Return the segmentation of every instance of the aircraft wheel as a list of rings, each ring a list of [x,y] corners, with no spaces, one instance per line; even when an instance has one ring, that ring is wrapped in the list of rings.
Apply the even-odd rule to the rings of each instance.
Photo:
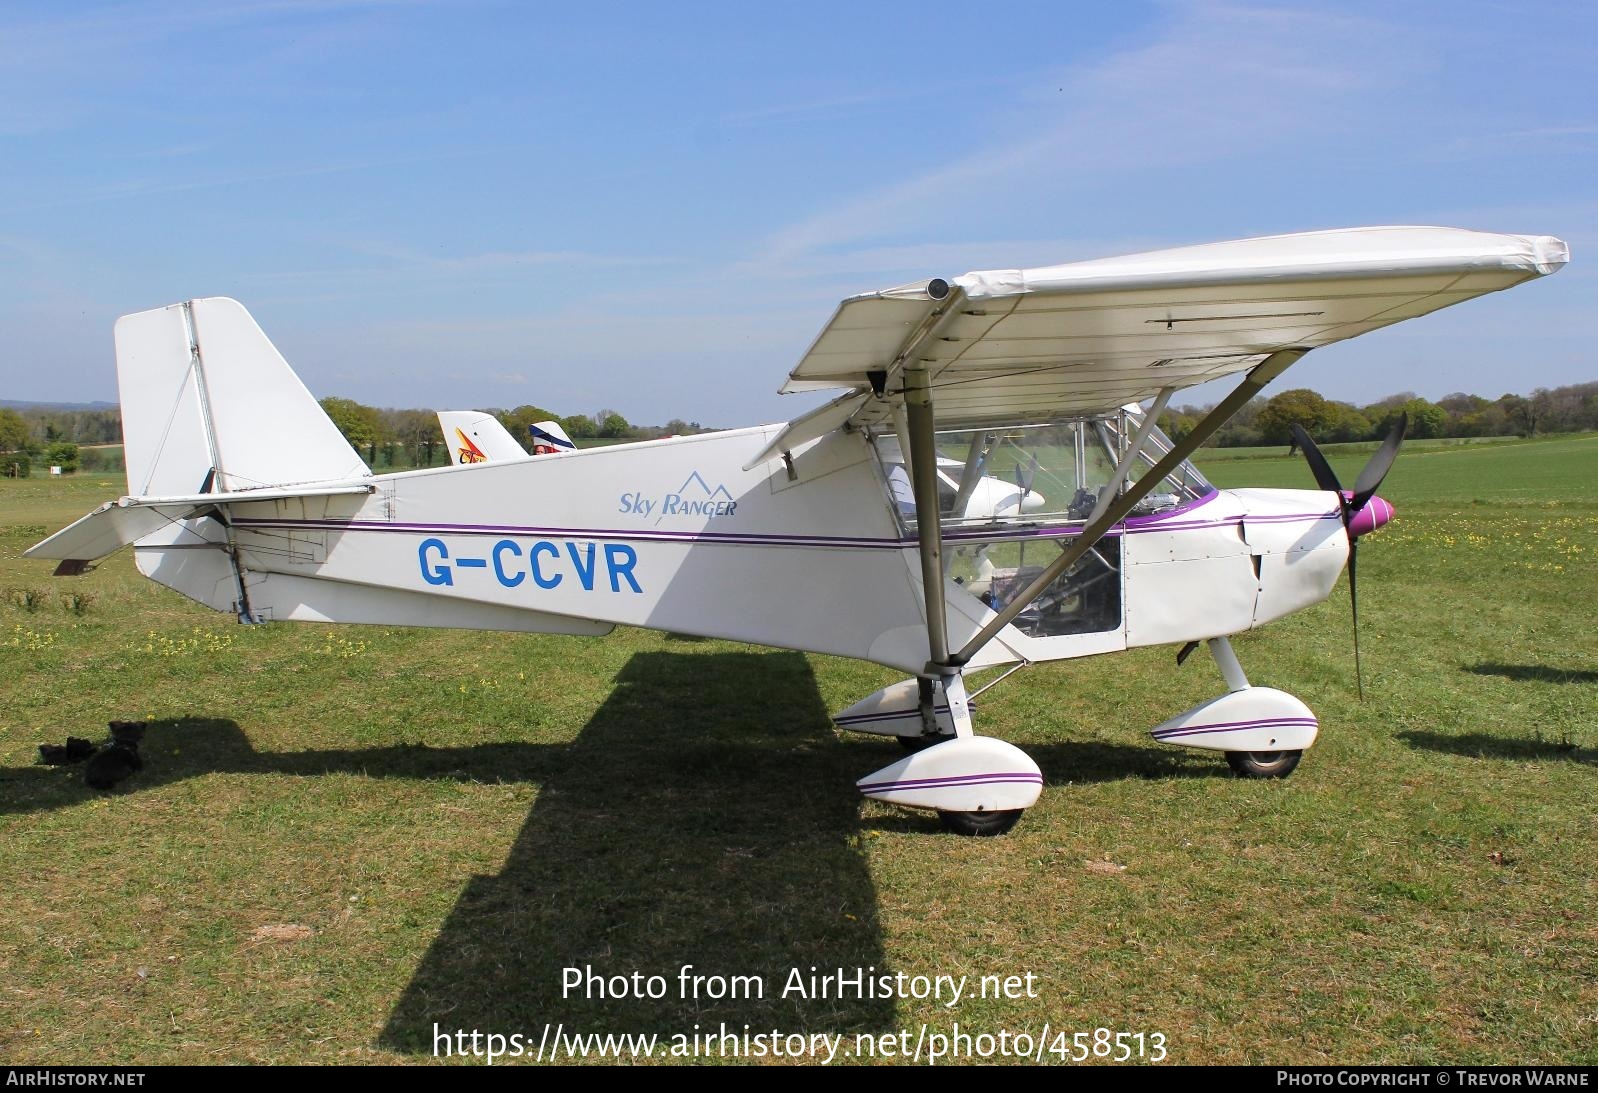
[[[985,837],[1002,835],[1011,830],[1023,815],[1024,809],[975,812],[939,811],[938,815],[942,825],[946,830],[959,835]]]
[[[895,738],[906,751],[914,753],[955,738],[954,734],[939,734],[932,736],[923,735],[909,736],[899,736]]]
[[[1303,754],[1302,750],[1254,752],[1230,751],[1225,753],[1227,763],[1235,773],[1241,777],[1256,779],[1275,778],[1285,778],[1296,768]]]

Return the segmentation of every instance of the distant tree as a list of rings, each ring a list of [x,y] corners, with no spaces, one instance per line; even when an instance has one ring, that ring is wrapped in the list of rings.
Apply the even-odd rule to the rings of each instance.
[[[1407,437],[1413,439],[1425,439],[1445,436],[1448,419],[1447,411],[1438,405],[1418,397],[1414,397],[1389,409],[1377,420],[1375,433],[1384,437],[1392,428],[1400,414],[1408,414]]]
[[[90,411],[80,416],[80,423],[74,438],[79,444],[112,444],[122,442],[122,431],[120,410]]]
[[[1334,416],[1326,399],[1310,389],[1293,389],[1279,394],[1270,399],[1258,413],[1255,423],[1266,444],[1287,444],[1291,439],[1291,428],[1295,423],[1312,435],[1321,434]]]
[[[1537,388],[1528,397],[1506,392],[1494,401],[1466,392],[1452,392],[1434,404],[1410,391],[1393,394],[1357,410],[1350,404],[1325,400],[1326,419],[1316,437],[1321,440],[1346,441],[1383,438],[1400,412],[1409,413],[1411,437],[1532,436],[1537,434],[1598,430],[1598,382],[1588,382],[1549,389]],[[1219,447],[1254,446],[1280,440],[1282,403],[1291,395],[1301,410],[1314,405],[1315,392],[1291,391],[1268,401],[1256,397],[1216,432],[1207,445]],[[1169,409],[1160,421],[1171,433],[1181,432],[1180,416],[1198,420],[1214,407],[1189,405]],[[1275,427],[1275,436],[1266,437],[1266,424]]]
[[[591,439],[599,435],[599,426],[594,419],[582,414],[577,414],[559,420],[569,437],[573,440]]]
[[[1327,401],[1327,419],[1323,429],[1325,439],[1336,442],[1365,440],[1372,434],[1373,426],[1369,419],[1351,404]]]
[[[16,411],[8,408],[0,408],[0,452],[24,451],[31,447],[31,432],[27,420]]]
[[[63,473],[69,474],[78,471],[80,457],[78,446],[70,441],[58,441],[49,445],[43,455],[45,466],[60,466]]]
[[[1256,397],[1248,402],[1211,437],[1206,446],[1218,447],[1255,446],[1265,443],[1256,421],[1268,401],[1262,397]],[[1180,412],[1188,413],[1197,420],[1207,415],[1214,406],[1206,406],[1201,408],[1187,407],[1179,408]]]
[[[1438,400],[1437,404],[1443,407],[1451,416],[1462,415],[1479,412],[1491,404],[1487,399],[1463,392],[1453,392]]]
[[[1539,430],[1545,432],[1571,432],[1592,427],[1594,420],[1595,395],[1598,395],[1598,383],[1587,383],[1550,389],[1536,388],[1530,397],[1536,408]]]
[[[1447,412],[1448,417],[1444,435],[1453,436],[1474,436],[1487,435],[1486,410],[1493,405],[1484,398],[1463,392],[1452,392],[1436,402]]]
[[[553,420],[560,421],[559,416],[550,411],[536,405],[526,404],[509,411],[497,411],[496,416],[523,448],[531,452],[532,444],[528,427],[542,421]]]
[[[1265,443],[1260,431],[1252,425],[1234,424],[1226,425],[1217,430],[1205,446],[1216,447],[1255,447]]]
[[[1400,406],[1419,397],[1414,391],[1404,391],[1384,398],[1361,408],[1361,412],[1373,422],[1379,422],[1391,411]]]
[[[100,447],[81,447],[79,469],[86,472],[107,473],[120,473],[125,471],[125,462],[123,449],[108,446]]]
[[[431,466],[435,451],[441,450],[444,438],[435,411],[420,409],[387,411],[387,428],[409,454],[412,462],[420,466]]]
[[[611,439],[622,438],[629,436],[632,427],[623,416],[614,410],[601,410],[596,416],[598,427],[598,436]]]
[[[1173,442],[1180,440],[1192,431],[1193,427],[1197,424],[1197,419],[1189,413],[1179,410],[1172,410],[1168,409],[1160,415],[1158,425]]]
[[[1518,435],[1528,437],[1535,435],[1537,428],[1537,409],[1533,401],[1514,394],[1506,393],[1497,400],[1497,404],[1502,410],[1513,432]]]
[[[384,438],[383,422],[378,410],[349,399],[334,397],[320,399],[320,404],[331,420],[352,446],[358,450],[367,450],[370,458],[375,458],[375,445]]]
[[[1449,436],[1469,437],[1509,435],[1513,430],[1503,409],[1498,404],[1489,402],[1479,411],[1462,413],[1456,416],[1451,413],[1448,431]]]

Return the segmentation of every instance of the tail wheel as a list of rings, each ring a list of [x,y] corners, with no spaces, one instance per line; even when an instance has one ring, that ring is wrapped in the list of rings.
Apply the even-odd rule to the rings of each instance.
[[[953,833],[966,836],[989,837],[1001,835],[1010,831],[1023,815],[1024,809],[970,812],[950,811],[939,811],[938,815],[943,828]]]
[[[1256,779],[1285,778],[1296,768],[1302,757],[1302,750],[1255,752],[1229,751],[1225,753],[1227,763],[1235,773],[1241,777]]]

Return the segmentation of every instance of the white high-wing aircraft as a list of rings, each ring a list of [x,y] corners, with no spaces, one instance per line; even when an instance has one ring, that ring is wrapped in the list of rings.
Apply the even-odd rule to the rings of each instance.
[[[465,466],[373,476],[238,302],[203,298],[121,318],[115,328],[129,492],[28,550],[69,575],[130,542],[143,574],[242,621],[307,620],[602,635],[619,623],[859,658],[898,668],[910,676],[837,714],[840,727],[898,737],[919,749],[858,782],[866,796],[938,812],[948,828],[971,835],[1005,832],[1042,792],[1040,768],[1017,747],[974,733],[965,676],[976,669],[1079,657],[1156,644],[1209,644],[1226,692],[1151,729],[1155,740],[1222,752],[1240,774],[1285,776],[1319,733],[1314,713],[1286,692],[1249,685],[1226,638],[1320,601],[1330,593],[1358,537],[1392,515],[1374,492],[1401,439],[1393,436],[1348,492],[1308,445],[1320,490],[1215,490],[1186,458],[1243,404],[1307,351],[1557,271],[1569,257],[1561,240],[1438,228],[1378,227],[1263,238],[1029,270],[984,271],[850,297],[792,371],[783,391],[844,390],[835,400],[788,423]],[[1176,444],[1153,425],[1175,391],[1237,373],[1239,386]],[[1010,504],[971,502],[982,482],[1016,483]]]

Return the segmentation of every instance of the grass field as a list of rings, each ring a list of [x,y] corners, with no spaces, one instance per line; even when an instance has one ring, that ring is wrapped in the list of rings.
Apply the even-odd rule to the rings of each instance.
[[[6,1062],[431,1061],[432,1026],[537,1035],[547,1021],[579,1032],[689,1032],[696,1026],[878,1034],[914,1030],[1163,1032],[1172,1062],[1598,1062],[1598,438],[1407,451],[1383,489],[1400,517],[1361,546],[1365,703],[1355,697],[1346,594],[1235,642],[1252,680],[1298,693],[1321,716],[1322,740],[1286,782],[1238,781],[1217,757],[1152,744],[1147,727],[1220,690],[1212,665],[1162,648],[1024,671],[983,698],[979,728],[1024,747],[1046,772],[1044,797],[1004,840],[959,840],[925,815],[859,800],[851,782],[899,755],[895,744],[836,733],[826,715],[894,678],[869,665],[630,630],[599,640],[327,626],[239,627],[137,577],[125,552],[84,578],[58,580],[19,553],[122,488],[114,478],[0,481],[0,1059]],[[960,1002],[777,998],[790,967],[931,974],[1034,974],[1038,997]],[[87,790],[78,770],[36,766],[37,743],[93,735],[112,717],[148,718],[147,768],[111,794]],[[563,997],[562,968],[589,965],[606,974],[662,973],[673,987],[659,1002]],[[1205,464],[1222,485],[1310,486],[1303,460],[1271,454]],[[684,963],[708,974],[763,976],[764,1000],[680,999],[675,976]],[[1364,455],[1332,454],[1349,483]]]

